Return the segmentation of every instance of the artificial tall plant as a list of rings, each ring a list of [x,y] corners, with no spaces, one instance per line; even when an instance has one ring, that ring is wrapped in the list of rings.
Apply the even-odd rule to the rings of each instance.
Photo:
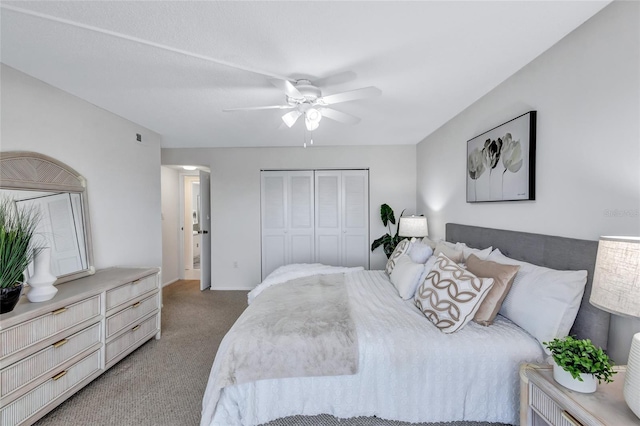
[[[18,206],[10,197],[2,196],[0,200],[0,288],[11,288],[22,284],[24,272],[41,247],[35,242],[36,231],[40,218],[40,211],[34,206]]]
[[[371,246],[371,251],[373,251],[380,246],[383,246],[384,254],[389,258],[397,245],[403,238],[398,235],[399,227],[398,225],[396,228],[395,234],[392,235],[391,224],[395,225],[396,221],[393,209],[386,203],[381,205],[380,210],[380,215],[384,226],[388,228],[388,233],[387,233],[374,241]],[[401,216],[404,211],[403,209]]]

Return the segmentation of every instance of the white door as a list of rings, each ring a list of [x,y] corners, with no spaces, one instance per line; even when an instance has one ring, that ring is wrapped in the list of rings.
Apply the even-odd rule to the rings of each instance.
[[[287,248],[285,235],[287,228],[287,210],[286,191],[287,185],[285,172],[269,172],[261,172],[261,216],[262,238],[262,278],[266,277],[267,275],[278,267],[287,264],[286,254]]]
[[[210,173],[205,171],[199,170],[200,180],[200,209],[199,213],[200,227],[199,233],[201,237],[200,276],[200,289],[203,290],[211,287],[211,225],[211,210],[210,187]]]
[[[295,263],[312,263],[315,257],[314,238],[313,179],[313,171],[262,171],[261,176],[261,217],[262,239],[262,279],[280,266]]]
[[[369,268],[369,201],[368,170],[350,170],[342,172],[341,198],[342,202],[342,239],[341,243],[342,253],[341,265],[350,267],[363,266],[365,270]]]
[[[287,177],[288,189],[287,193],[288,215],[288,228],[285,232],[288,245],[287,250],[288,255],[286,260],[288,264],[297,263],[313,263],[315,258],[314,251],[314,206],[313,171],[293,171],[287,173]]]
[[[338,171],[315,171],[315,207],[316,229],[316,262],[328,265],[340,266],[342,258],[341,247],[341,225],[342,217],[341,212],[342,206],[342,202],[340,194],[341,190],[341,173]]]

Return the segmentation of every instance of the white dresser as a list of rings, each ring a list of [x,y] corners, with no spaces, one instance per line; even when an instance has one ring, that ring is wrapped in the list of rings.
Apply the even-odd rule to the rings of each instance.
[[[160,338],[161,289],[158,268],[110,268],[97,271],[94,275],[57,285],[58,292],[52,300],[40,303],[30,303],[24,296],[12,312],[0,315],[0,425],[5,426],[32,424],[152,337]]]

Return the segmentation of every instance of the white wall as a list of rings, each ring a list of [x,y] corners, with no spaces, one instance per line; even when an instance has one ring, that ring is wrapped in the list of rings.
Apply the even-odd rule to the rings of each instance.
[[[421,142],[417,148],[417,208],[428,216],[431,235],[443,236],[445,222],[451,222],[596,240],[602,235],[640,235],[640,119],[640,5],[636,2],[614,2],[554,46]],[[538,110],[536,172],[536,201],[466,204],[465,197],[466,140],[529,110]],[[640,331],[639,323],[616,317],[610,333],[610,354],[617,363],[626,362],[631,336],[629,329]]]
[[[259,148],[166,149],[162,149],[162,164],[180,165],[187,164],[206,166],[211,169],[212,247],[212,289],[251,289],[259,283],[261,275],[260,206],[260,169],[268,169],[370,168],[370,241],[386,233],[379,216],[380,204],[389,203],[398,216],[405,207],[407,214],[415,213],[416,174],[415,169],[415,146],[369,146],[371,147]],[[387,259],[380,247],[371,256],[371,269],[382,269]],[[232,266],[237,260],[238,268]]]
[[[179,175],[178,170],[167,167],[161,167],[161,190],[162,212],[162,273],[163,285],[169,284],[179,279],[179,218],[180,199],[179,182]]]
[[[95,265],[98,269],[113,266],[161,266],[160,179],[160,135],[9,67],[1,65],[1,113],[0,151],[26,150],[46,154],[70,166],[86,178]],[[143,142],[136,142],[136,133],[142,134]]]

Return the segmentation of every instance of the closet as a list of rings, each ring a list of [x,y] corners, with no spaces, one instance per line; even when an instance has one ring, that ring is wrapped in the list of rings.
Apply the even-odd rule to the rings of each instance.
[[[321,263],[336,266],[362,266],[368,270],[369,264],[369,197],[368,170],[305,170],[301,171],[261,171],[262,279],[279,266],[294,263]]]

